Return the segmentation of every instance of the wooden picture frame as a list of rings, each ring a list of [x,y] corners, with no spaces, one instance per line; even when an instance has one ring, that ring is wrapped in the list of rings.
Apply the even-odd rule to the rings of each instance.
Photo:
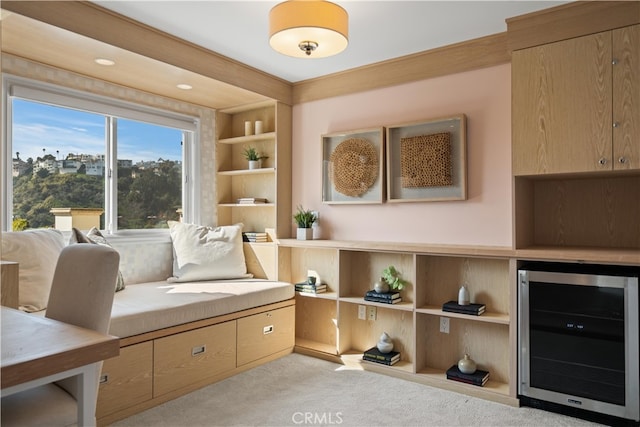
[[[322,135],[322,186],[322,201],[326,204],[369,204],[382,203],[384,199],[385,186],[384,167],[384,143],[385,135],[383,127],[334,133]]]
[[[454,116],[404,124],[389,126],[386,131],[387,183],[387,202],[414,202],[467,200],[466,117],[463,113]]]

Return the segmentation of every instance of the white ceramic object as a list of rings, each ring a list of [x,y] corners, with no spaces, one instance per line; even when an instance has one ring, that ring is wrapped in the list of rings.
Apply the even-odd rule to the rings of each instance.
[[[458,304],[461,305],[468,305],[470,304],[470,300],[469,293],[465,285],[464,285],[460,287],[458,295]]]
[[[313,240],[313,229],[311,228],[297,228],[297,240]]]
[[[260,169],[261,167],[261,160],[249,160],[249,169],[251,170],[256,169]]]
[[[382,353],[388,353],[392,351],[394,346],[394,345],[389,335],[385,332],[383,332],[377,344],[377,346],[378,350]]]
[[[253,123],[250,121],[245,121],[244,124],[245,137],[253,134],[252,127],[253,129]]]
[[[254,131],[256,135],[264,133],[263,132],[263,122],[261,121],[255,121],[254,127]]]
[[[462,373],[467,374],[472,374],[476,371],[477,367],[476,363],[473,359],[472,360],[468,354],[465,354],[463,358],[459,360],[458,364],[458,368]]]

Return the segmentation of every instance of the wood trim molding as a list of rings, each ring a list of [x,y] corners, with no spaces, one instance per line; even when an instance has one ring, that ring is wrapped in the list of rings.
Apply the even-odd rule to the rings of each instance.
[[[634,0],[632,1],[579,1],[507,19],[508,48],[510,52],[521,49],[568,39],[640,23],[640,1]]]
[[[483,68],[510,62],[510,56],[507,51],[506,39],[506,32],[488,36],[402,57],[325,76],[300,82],[293,84],[293,105],[311,101],[406,83],[440,76]]]
[[[204,48],[128,18],[87,1],[25,1],[3,0],[2,8],[73,32],[157,60],[269,97],[290,105],[292,101],[292,88],[291,83]]]

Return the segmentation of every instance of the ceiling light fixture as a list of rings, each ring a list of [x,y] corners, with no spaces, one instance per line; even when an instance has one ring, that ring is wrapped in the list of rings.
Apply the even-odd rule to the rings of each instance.
[[[182,83],[180,84],[176,84],[177,88],[184,90],[191,90],[192,88],[192,86],[188,84]]]
[[[109,59],[103,58],[97,58],[94,60],[97,64],[105,66],[111,66],[115,65],[115,61]]]
[[[270,44],[273,49],[288,56],[303,58],[321,58],[341,53],[348,45],[348,13],[341,7],[328,1],[304,0],[290,0],[280,3],[272,8],[269,15],[270,31]]]

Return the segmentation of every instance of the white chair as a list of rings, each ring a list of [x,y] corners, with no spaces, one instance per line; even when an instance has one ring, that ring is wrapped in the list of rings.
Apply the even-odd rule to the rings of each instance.
[[[57,262],[45,317],[104,333],[108,333],[119,265],[119,254],[112,248],[95,244],[73,244],[63,249]],[[1,398],[0,422],[2,426],[65,426],[78,424],[77,416],[76,387],[77,382],[75,378],[70,378]],[[92,365],[97,385],[102,365],[101,362]],[[95,402],[90,402],[95,411]]]

